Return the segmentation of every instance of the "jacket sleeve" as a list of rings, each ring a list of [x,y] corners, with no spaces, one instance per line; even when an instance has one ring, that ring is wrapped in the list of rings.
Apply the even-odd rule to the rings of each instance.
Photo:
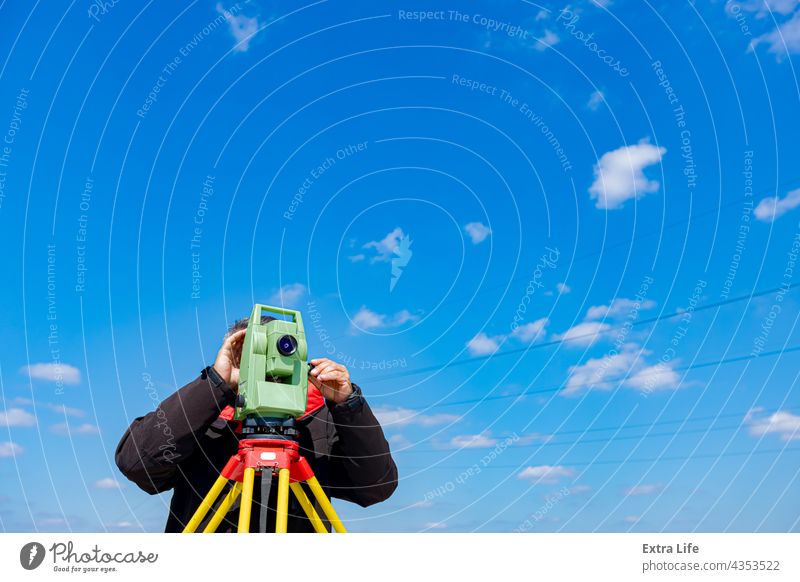
[[[335,405],[328,404],[335,430],[331,445],[329,488],[332,496],[350,501],[364,507],[386,500],[391,496],[398,484],[398,472],[382,429],[374,414],[360,392],[355,402],[349,402]]]
[[[196,451],[199,439],[219,415],[224,407],[234,402],[235,393],[218,375],[212,367],[208,367],[194,380],[167,398],[153,411],[133,421],[118,445],[115,456],[116,463],[121,472],[143,490],[151,494],[161,493],[173,487],[180,470],[179,465]]]

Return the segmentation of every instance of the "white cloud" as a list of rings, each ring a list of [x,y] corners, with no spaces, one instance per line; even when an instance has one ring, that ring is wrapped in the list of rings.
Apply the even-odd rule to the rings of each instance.
[[[587,493],[592,490],[589,485],[576,485],[569,488],[569,493],[572,495],[579,495]]]
[[[546,483],[548,484],[557,483],[561,478],[570,477],[575,474],[575,469],[559,465],[554,466],[546,465],[540,466],[531,466],[527,467],[517,475],[517,478],[523,480],[532,480],[538,483]]]
[[[660,362],[654,365],[644,367],[632,375],[625,381],[625,386],[645,391],[652,391],[675,388],[679,385],[680,379],[680,375],[668,364]]]
[[[592,110],[592,111],[596,111],[605,100],[604,92],[597,90],[591,94],[587,103],[588,108]]]
[[[611,326],[603,322],[586,321],[572,327],[563,333],[554,335],[553,338],[556,340],[567,342],[569,346],[589,346],[593,344],[601,337],[603,333],[608,331]]]
[[[776,60],[781,61],[789,54],[800,54],[800,11],[796,11],[790,19],[784,22],[773,31],[760,36],[753,40],[750,45],[749,50],[754,50],[759,44],[766,43],[768,46],[767,51],[776,55]]]
[[[537,42],[535,42],[533,46],[536,50],[543,51],[550,47],[555,45],[560,42],[560,37],[554,32],[546,28],[541,37],[538,37]]]
[[[124,488],[124,484],[120,483],[120,482],[113,478],[108,477],[99,480],[94,483],[95,487],[99,489],[120,489]]]
[[[745,421],[749,426],[749,431],[752,436],[763,436],[769,434],[777,434],[784,441],[800,440],[800,416],[784,411],[778,411],[768,416],[755,417],[759,414],[763,412],[763,408],[754,408],[745,416]]]
[[[765,222],[772,222],[781,216],[792,210],[800,205],[800,189],[796,189],[788,193],[784,198],[774,197],[768,197],[761,200],[754,211],[756,218]]]
[[[516,442],[520,445],[524,445],[536,442],[548,442],[554,439],[556,437],[550,434],[534,433],[529,433],[518,438]]]
[[[36,417],[32,414],[20,408],[10,408],[0,413],[0,426],[14,427],[31,426],[36,425]]]
[[[464,226],[464,229],[470,237],[473,244],[478,244],[484,241],[491,233],[491,229],[480,222],[470,222]]]
[[[659,182],[646,177],[643,170],[649,166],[659,163],[666,152],[665,148],[652,145],[645,140],[641,140],[637,145],[624,146],[604,154],[594,168],[595,179],[589,190],[591,198],[596,201],[597,208],[610,210],[620,208],[625,201],[634,198],[639,198],[648,193],[656,192],[659,188]]]
[[[415,322],[419,320],[419,316],[413,314],[407,310],[401,310],[393,315],[383,314],[373,311],[363,305],[351,320],[351,331],[358,329],[365,331],[376,329],[385,328],[397,327],[410,322]]]
[[[499,348],[500,342],[503,340],[504,336],[497,336],[491,337],[484,333],[480,332],[470,340],[466,345],[470,354],[474,356],[480,356],[494,353]]]
[[[226,10],[221,3],[217,3],[216,8],[217,12],[224,16],[230,27],[230,31],[237,43],[234,49],[238,52],[246,52],[249,48],[249,44],[259,27],[258,17],[249,17],[242,15],[236,15]]]
[[[85,423],[75,426],[71,426],[65,423],[60,423],[51,426],[50,429],[53,433],[65,436],[70,434],[75,435],[92,435],[99,434],[100,430],[95,424]]]
[[[643,484],[635,486],[625,489],[625,496],[641,496],[650,495],[658,492],[662,489],[662,485],[650,484]]]
[[[25,374],[33,379],[44,380],[54,382],[62,382],[65,384],[78,384],[82,378],[79,369],[68,364],[48,363],[37,363],[21,367],[19,372]]]
[[[629,515],[624,517],[624,521],[627,523],[631,523],[632,524],[636,523],[640,520],[640,516],[634,515]]]
[[[455,422],[461,416],[445,413],[427,414],[414,410],[401,407],[382,406],[373,409],[374,414],[381,425],[385,427],[390,426],[397,427],[413,425],[428,427]]]
[[[569,377],[562,394],[566,396],[576,394],[584,390],[594,389],[607,390],[614,388],[612,384],[606,381],[606,378],[615,378],[626,375],[636,363],[639,357],[639,352],[628,350],[620,353],[606,355],[600,358],[593,358],[581,365],[577,365],[569,367]]]
[[[59,404],[48,402],[37,401],[35,404],[32,399],[21,397],[14,398],[14,403],[30,406],[35,405],[36,408],[46,408],[62,415],[74,417],[84,417],[87,412],[81,409],[67,406],[63,404]]]
[[[549,323],[549,319],[545,317],[537,320],[517,327],[511,334],[515,338],[527,343],[531,343],[544,339],[546,335],[546,327]]]
[[[390,232],[380,241],[372,241],[368,242],[363,245],[363,249],[372,249],[376,254],[370,258],[370,263],[381,262],[387,262],[393,257],[395,249],[397,249],[400,243],[400,240],[406,236],[401,227],[397,227]]]
[[[348,256],[349,260],[354,263],[363,261],[366,257],[363,253],[359,253],[359,254]]]
[[[767,16],[772,12],[784,15],[792,13],[800,2],[800,0],[744,0],[736,3],[726,3],[726,10],[731,14],[735,15],[734,6],[750,12],[756,12],[759,19]]]
[[[600,358],[589,359],[586,363],[569,367],[569,379],[561,393],[564,396],[572,396],[584,390],[609,390],[616,387],[624,387],[639,390],[643,392],[678,388],[680,384],[680,375],[671,367],[675,362],[664,363],[660,362],[649,366],[644,359],[650,353],[633,343],[624,346],[621,352],[606,355]]]
[[[424,526],[425,529],[445,529],[447,526],[446,522],[444,522],[438,521],[440,522],[427,522]]]
[[[556,283],[556,288],[559,294],[561,295],[565,295],[571,292],[573,290],[565,283]]]
[[[388,437],[388,442],[391,444],[401,448],[407,448],[413,445],[404,435],[400,434],[396,434]]]
[[[639,302],[635,300],[623,298],[616,298],[608,305],[590,307],[587,312],[586,319],[592,319],[615,318],[626,317],[635,311],[655,308],[656,304],[653,300],[646,300]]]
[[[307,288],[301,283],[286,284],[273,292],[269,298],[270,304],[283,307],[284,306],[291,308],[297,305],[299,301],[303,298],[307,290]]]
[[[24,452],[24,448],[16,443],[9,441],[0,442],[0,458],[4,458],[18,456]]]
[[[492,437],[490,431],[486,431],[476,434],[454,436],[449,443],[452,448],[486,448],[495,446],[499,442],[496,438]]]

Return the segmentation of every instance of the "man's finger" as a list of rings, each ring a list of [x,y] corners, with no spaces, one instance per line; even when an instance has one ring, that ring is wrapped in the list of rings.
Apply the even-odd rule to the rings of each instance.
[[[322,366],[315,367],[312,371],[312,374],[317,377],[320,378],[328,372],[336,369],[332,363],[329,363]]]
[[[231,347],[234,343],[239,341],[243,339],[247,331],[246,329],[242,329],[237,331],[227,337],[224,343]]]

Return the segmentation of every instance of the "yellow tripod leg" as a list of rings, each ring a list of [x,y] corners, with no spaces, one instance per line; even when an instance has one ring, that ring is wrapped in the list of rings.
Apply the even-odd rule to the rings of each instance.
[[[217,528],[231,507],[242,491],[242,484],[235,481],[233,486],[217,509],[209,522],[204,529],[202,533],[211,533],[215,532]]]
[[[311,476],[306,482],[309,486],[316,500],[319,504],[334,529],[338,533],[346,533],[346,530],[329,500],[315,476]]]
[[[281,468],[279,472],[276,515],[276,533],[286,533],[288,522],[288,505],[289,493],[290,471],[286,468]]]
[[[255,476],[255,468],[249,467],[244,469],[242,487],[242,495],[239,512],[238,529],[238,533],[249,533],[251,512],[253,499],[253,491]]]
[[[314,508],[299,482],[290,483],[291,492],[293,492],[309,519],[317,533],[328,533],[321,519]]]
[[[182,533],[194,533],[201,523],[221,492],[228,480],[225,476],[220,475],[205,497],[200,504],[192,517],[185,527]]]

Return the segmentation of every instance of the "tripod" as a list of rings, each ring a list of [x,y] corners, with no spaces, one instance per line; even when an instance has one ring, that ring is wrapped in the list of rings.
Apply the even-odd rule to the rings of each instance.
[[[278,475],[276,518],[276,533],[287,533],[289,490],[294,494],[317,533],[328,533],[327,529],[304,490],[302,483],[307,485],[329,522],[337,533],[346,533],[346,530],[306,460],[299,452],[299,446],[296,441],[278,437],[260,435],[240,440],[238,451],[230,459],[184,529],[182,533],[195,533],[229,481],[234,483],[220,503],[204,528],[202,533],[214,533],[237,498],[241,495],[237,533],[249,533],[255,478],[256,471],[261,473],[262,487],[265,478],[271,486],[272,475]],[[262,504],[266,507],[267,499],[262,495]]]

